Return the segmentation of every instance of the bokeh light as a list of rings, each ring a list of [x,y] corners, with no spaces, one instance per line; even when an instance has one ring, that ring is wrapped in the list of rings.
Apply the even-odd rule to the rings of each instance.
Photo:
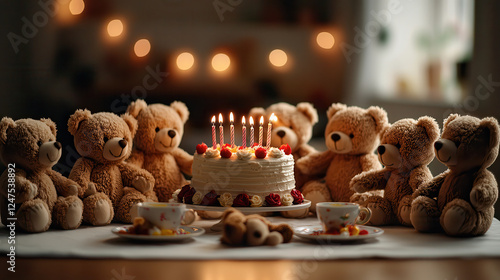
[[[285,65],[287,63],[288,59],[287,55],[283,50],[279,49],[274,49],[276,50],[271,51],[269,55],[269,60],[271,64],[277,67],[281,67]]]
[[[69,9],[72,15],[77,15],[81,14],[84,10],[85,8],[85,4],[83,0],[71,0],[71,2],[69,4]]]
[[[115,20],[112,20],[108,23],[107,28],[108,35],[111,37],[115,37],[119,36],[123,33],[124,27],[122,21],[118,19],[113,19]]]
[[[328,32],[319,32],[316,38],[317,45],[318,44],[321,48],[326,49],[331,49],[333,46],[335,42],[335,40],[332,34]]]
[[[137,41],[134,46],[134,51],[137,57],[143,57],[147,55],[150,51],[151,47],[150,42],[146,39],[141,39]]]
[[[191,53],[187,52],[183,52],[177,56],[176,62],[177,66],[180,70],[189,70],[194,64],[194,57]]]
[[[229,56],[223,53],[219,53],[215,55],[214,55],[212,59],[212,66],[214,70],[220,72],[224,71],[228,69],[231,63]]]

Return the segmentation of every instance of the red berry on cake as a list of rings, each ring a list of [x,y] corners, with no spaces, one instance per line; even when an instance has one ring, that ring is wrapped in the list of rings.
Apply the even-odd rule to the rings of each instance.
[[[268,206],[281,206],[281,199],[279,195],[275,193],[272,193],[267,196],[266,196],[265,200]]]
[[[251,147],[253,148],[259,145],[258,143],[254,143]]]
[[[225,144],[224,144],[222,148],[231,148],[231,145],[227,143]]]
[[[267,155],[267,150],[261,147],[259,148],[255,151],[255,155],[257,158],[262,159],[266,157]]]
[[[217,206],[219,205],[218,198],[219,197],[214,190],[211,190],[210,192],[205,195],[200,204],[206,206]]]
[[[291,194],[294,199],[293,204],[299,204],[303,203],[304,199],[302,194],[299,190],[295,189],[294,188],[291,192]]]
[[[192,199],[196,191],[194,188],[191,188],[184,194],[183,199],[183,203],[188,204],[193,204],[193,200]]]
[[[220,156],[223,158],[230,158],[232,156],[232,152],[227,148],[223,148],[220,153]]]
[[[200,143],[202,144],[198,144],[196,147],[196,150],[198,154],[202,154],[205,153],[205,152],[207,149],[208,148],[206,144],[204,143]]]
[[[250,202],[248,194],[238,194],[234,200],[232,206],[235,207],[246,207],[250,206]]]
[[[292,152],[291,148],[288,144],[285,144],[281,145],[279,149],[285,151],[283,152],[287,155],[290,155]]]
[[[183,202],[183,199],[186,194],[191,188],[191,187],[188,183],[188,185],[183,186],[181,190],[180,191],[177,196],[178,200],[178,202]]]

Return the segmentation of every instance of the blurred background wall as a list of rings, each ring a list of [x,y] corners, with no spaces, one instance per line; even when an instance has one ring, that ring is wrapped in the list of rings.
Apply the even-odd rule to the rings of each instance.
[[[326,120],[325,111],[332,102],[340,102],[363,107],[378,105],[388,110],[390,123],[406,117],[432,116],[441,124],[451,111],[480,117],[493,116],[499,119],[500,60],[499,23],[495,18],[500,11],[500,2],[492,0],[444,0],[440,1],[380,0],[371,1],[295,0],[184,0],[151,0],[147,1],[117,0],[41,0],[37,1],[1,1],[0,6],[0,34],[4,35],[0,43],[0,115],[16,119],[48,117],[58,123],[58,140],[63,143],[64,154],[56,169],[67,175],[77,157],[66,124],[69,115],[79,108],[87,108],[93,112],[108,111],[122,114],[129,102],[142,97],[149,103],[158,102],[168,104],[176,99],[185,102],[191,113],[181,147],[190,152],[196,143],[210,140],[209,119],[215,113],[233,111],[239,117],[255,106],[266,106],[279,101],[294,103],[308,100],[319,110],[320,122],[315,126],[313,143],[320,149],[325,149],[322,139]],[[436,160],[430,166],[435,176],[446,168]],[[228,61],[213,61],[216,54],[223,54]],[[498,176],[500,165],[497,161],[490,169]]]

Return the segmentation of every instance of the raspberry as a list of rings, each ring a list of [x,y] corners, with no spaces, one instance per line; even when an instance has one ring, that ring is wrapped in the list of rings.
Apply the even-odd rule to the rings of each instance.
[[[223,148],[220,153],[220,156],[223,158],[230,158],[232,156],[232,152],[228,149],[227,148]]]
[[[285,151],[283,152],[287,155],[290,155],[292,151],[290,146],[288,144],[285,144],[281,145],[279,149]]]
[[[258,148],[255,152],[255,156],[260,159],[262,159],[266,157],[267,155],[267,150],[261,147],[262,148]]]
[[[207,149],[208,148],[206,144],[204,143],[200,143],[202,144],[198,144],[196,147],[196,150],[198,154],[202,154],[205,153],[205,152]]]

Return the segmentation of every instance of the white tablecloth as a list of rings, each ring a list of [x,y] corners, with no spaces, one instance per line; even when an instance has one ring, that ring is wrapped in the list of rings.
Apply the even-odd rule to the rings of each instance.
[[[289,244],[281,244],[275,247],[228,247],[219,243],[220,234],[209,229],[217,221],[198,220],[192,225],[207,229],[206,234],[176,243],[168,243],[134,242],[114,235],[111,231],[117,224],[101,227],[82,227],[76,230],[67,231],[61,230],[50,230],[46,232],[37,234],[15,233],[15,252],[17,257],[90,258],[162,259],[191,260],[226,259],[239,260],[279,259],[300,260],[314,260],[368,258],[378,257],[387,258],[457,258],[500,257],[500,221],[495,219],[489,231],[483,236],[472,238],[458,238],[448,237],[442,234],[421,234],[410,228],[396,226],[384,227],[385,233],[378,238],[354,243],[332,243],[328,244],[312,243],[295,236]],[[299,219],[295,220],[278,217],[270,217],[269,220],[274,223],[288,223],[293,227],[319,224],[316,218]],[[9,232],[4,228],[0,228],[0,253],[4,256],[8,253],[12,245],[8,244]]]

